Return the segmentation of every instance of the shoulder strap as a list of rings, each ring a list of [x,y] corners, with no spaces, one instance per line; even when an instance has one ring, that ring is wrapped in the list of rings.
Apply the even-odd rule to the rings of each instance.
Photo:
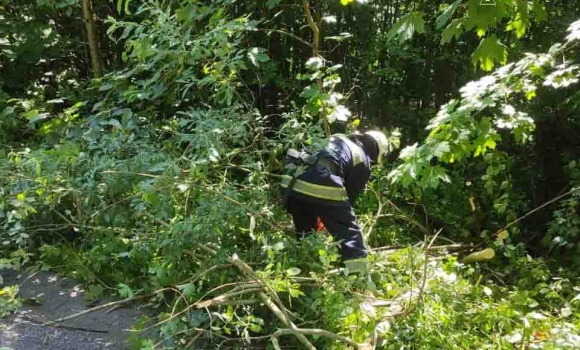
[[[347,144],[347,146],[351,152],[351,154],[353,161],[353,166],[355,166],[361,163],[364,163],[364,158],[365,160],[366,155],[360,146],[359,146],[348,138],[346,135],[342,134],[337,134],[332,136],[341,140]]]

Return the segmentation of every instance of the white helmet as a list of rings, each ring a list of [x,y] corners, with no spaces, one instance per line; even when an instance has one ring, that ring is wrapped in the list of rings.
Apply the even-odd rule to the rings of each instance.
[[[379,153],[376,161],[380,161],[381,157],[388,154],[390,150],[388,139],[385,135],[385,134],[379,131],[368,131],[363,134],[370,136],[376,141],[379,149]]]

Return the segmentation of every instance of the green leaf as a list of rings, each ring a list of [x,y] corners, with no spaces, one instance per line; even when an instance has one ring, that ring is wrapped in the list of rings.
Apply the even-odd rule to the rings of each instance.
[[[31,110],[23,114],[24,117],[28,119],[29,123],[34,123],[40,120],[48,118],[50,115],[47,113],[39,113],[39,112],[36,108],[35,110]]]
[[[435,146],[433,149],[433,153],[435,157],[440,157],[445,153],[450,151],[450,147],[448,142],[444,141],[435,145]]]
[[[437,17],[436,22],[436,29],[441,29],[444,25],[448,23],[451,18],[460,4],[461,4],[463,0],[456,0],[454,3],[447,7],[441,15]]]
[[[507,208],[507,203],[495,203],[493,206],[494,208],[497,212],[500,215],[504,214]]]
[[[125,5],[125,10],[126,14],[130,14],[129,15],[131,14],[130,7],[129,8],[131,0],[126,0]]]
[[[263,49],[256,47],[252,47],[254,48],[249,49],[247,53],[247,56],[250,60],[254,66],[259,67],[259,64],[265,62],[269,61],[269,57],[265,54]]]
[[[341,64],[337,64],[335,65],[334,65],[330,67],[326,70],[329,73],[335,71],[343,67],[343,65]]]
[[[464,23],[465,25],[466,19],[454,19],[445,29],[441,35],[441,39],[440,44],[442,45],[451,41],[452,38],[459,39],[460,35],[464,32],[465,28]]]
[[[344,33],[341,33],[337,36],[329,36],[324,38],[324,40],[329,40],[334,41],[341,42],[353,36],[352,34],[347,32],[342,32]]]
[[[483,39],[477,49],[473,52],[472,56],[472,60],[473,64],[477,66],[478,62],[481,69],[488,71],[492,70],[496,63],[505,64],[507,61],[507,51],[506,46],[501,43],[495,34],[490,36]]]
[[[346,6],[351,3],[355,1],[353,0],[340,0],[341,4],[344,6]]]
[[[250,60],[254,66],[259,66],[259,64],[256,56],[259,52],[259,48],[255,47],[248,50],[247,56]]]
[[[311,85],[307,87],[306,87],[302,93],[301,96],[307,99],[310,99],[320,94],[320,91],[317,85]]]
[[[272,9],[279,5],[279,4],[281,0],[269,0],[266,2],[266,6],[268,9]]]
[[[420,33],[425,33],[425,27],[424,12],[413,12],[402,17],[389,31],[387,35],[388,39],[398,38],[400,43],[404,42],[412,38],[415,32]]]
[[[120,15],[122,12],[123,4],[123,0],[118,0],[117,3],[117,11]]]
[[[528,6],[527,0],[516,0],[517,12],[517,17],[521,17],[519,18],[527,25],[529,19]]]
[[[411,146],[408,146],[406,147],[400,152],[399,157],[401,159],[407,159],[412,157],[416,155],[418,144],[419,143],[416,143]]]
[[[286,269],[286,273],[290,276],[295,276],[300,274],[301,272],[300,268],[294,267],[287,270]]]
[[[194,296],[196,292],[196,288],[194,284],[192,283],[186,283],[188,284],[178,285],[178,289],[181,290],[186,297],[190,297]]]
[[[505,0],[501,0],[493,1],[493,3],[487,4],[481,0],[469,0],[467,15],[467,21],[466,25],[468,29],[484,30],[486,33],[489,29],[497,27],[504,17],[509,17],[512,13],[506,6],[512,4],[512,0],[507,1]]]
[[[425,178],[426,182],[422,185],[435,189],[439,186],[441,180],[449,184],[451,181],[450,177],[446,173],[445,169],[439,166],[436,166],[431,168],[426,168],[428,174]]]
[[[111,84],[106,84],[102,85],[99,89],[99,91],[105,91],[109,90],[114,86]]]
[[[36,109],[32,110],[31,110],[23,114],[23,116],[29,120],[30,120],[36,117],[39,113],[40,112]]]
[[[306,63],[306,67],[311,70],[318,70],[323,67],[324,64],[321,58],[317,57],[310,57]]]
[[[547,12],[545,8],[543,1],[539,0],[534,0],[533,6],[533,10],[536,21],[542,22],[543,21],[547,20]]]
[[[92,284],[88,286],[88,289],[84,297],[87,301],[93,301],[99,298],[103,295],[104,289],[102,285],[98,284]]]
[[[111,119],[104,121],[99,124],[104,125],[110,125],[120,130],[124,129],[123,128],[121,124],[117,119],[111,118]]]
[[[522,37],[526,32],[527,26],[521,18],[517,17],[517,18],[509,22],[509,23],[506,28],[507,31],[513,31],[515,32],[518,39]]]
[[[498,239],[503,240],[507,239],[509,237],[509,233],[505,230],[502,230],[498,235]]]
[[[134,293],[130,287],[127,285],[122,283],[118,285],[118,291],[119,295],[123,298],[130,298],[134,297]]]

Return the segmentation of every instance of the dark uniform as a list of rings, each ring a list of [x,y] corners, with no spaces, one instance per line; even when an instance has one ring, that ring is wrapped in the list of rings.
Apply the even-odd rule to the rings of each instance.
[[[295,179],[290,176],[285,176],[282,182],[282,187],[286,189],[290,186],[290,191],[286,190],[287,200],[287,210],[292,216],[298,234],[309,235],[316,227],[318,217],[322,220],[324,225],[335,240],[341,242],[340,252],[344,260],[348,260],[367,257],[367,250],[364,245],[361,229],[357,222],[352,206],[357,197],[365,188],[370,178],[372,158],[369,154],[369,146],[356,136],[334,135],[331,139],[327,148],[316,153],[316,163]]]

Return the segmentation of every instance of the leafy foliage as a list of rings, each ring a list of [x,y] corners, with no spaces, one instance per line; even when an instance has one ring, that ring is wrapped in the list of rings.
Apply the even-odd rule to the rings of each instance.
[[[425,21],[423,18],[425,14],[422,12],[415,12],[404,16],[392,27],[387,35],[389,39],[393,38],[398,37],[400,42],[403,42],[412,38],[415,32],[420,33],[425,33]]]
[[[113,294],[123,299],[154,293],[148,301],[159,306],[157,314],[134,325],[142,329],[156,323],[162,344],[149,339],[133,339],[135,348],[185,348],[193,339],[208,347],[270,345],[270,334],[289,326],[269,311],[258,291],[290,311],[293,322],[301,327],[320,328],[360,344],[376,338],[377,348],[508,349],[518,348],[577,349],[580,317],[578,279],[578,192],[550,201],[580,184],[577,140],[580,135],[577,48],[580,32],[577,3],[496,0],[493,7],[481,1],[307,1],[320,38],[306,21],[304,4],[279,1],[92,1],[99,43],[107,73],[92,80],[79,1],[3,1],[0,9],[0,268],[54,268],[87,284],[86,298],[91,301]],[[374,171],[374,180],[355,207],[367,242],[372,248],[369,275],[343,275],[336,244],[326,235],[315,235],[296,244],[289,219],[280,209],[276,176],[283,171],[283,154],[288,148],[315,149],[324,143],[324,133],[353,131],[359,128],[398,129],[390,134],[394,146],[400,140],[406,147]],[[494,260],[473,265],[460,262],[473,246],[497,250]],[[0,299],[2,316],[18,308],[17,290],[6,287]],[[318,349],[345,349],[345,343],[317,334],[306,336]],[[388,309],[369,302],[373,297],[401,307],[394,323]],[[422,249],[440,228],[438,240],[452,240],[450,246]],[[251,277],[230,265],[243,260],[252,270]],[[298,340],[284,335],[282,345],[299,346]],[[562,45],[551,42],[565,36]]]
[[[0,317],[5,317],[20,308],[21,304],[17,296],[18,292],[18,286],[16,285],[14,286],[9,286],[3,287],[0,291]]]

